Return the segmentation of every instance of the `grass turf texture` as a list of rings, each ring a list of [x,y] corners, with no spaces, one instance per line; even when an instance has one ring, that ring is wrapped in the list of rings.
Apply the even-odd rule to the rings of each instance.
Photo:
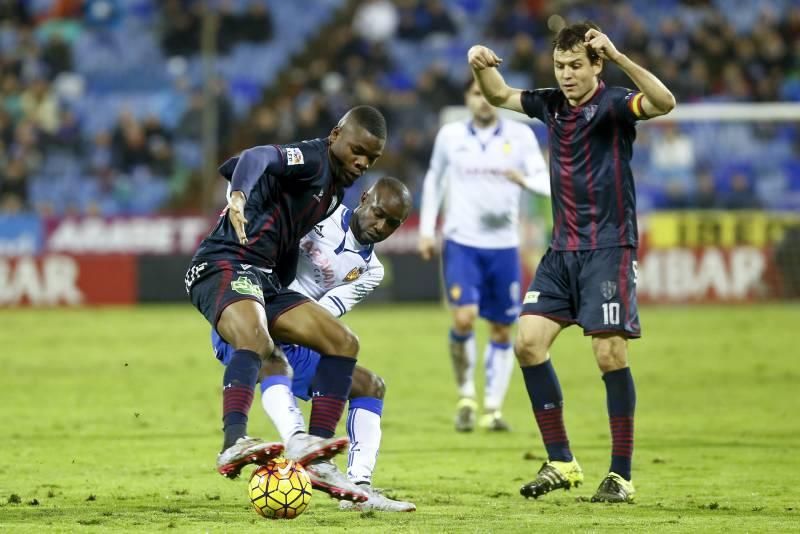
[[[555,492],[536,501],[521,499],[517,489],[539,469],[543,452],[519,371],[515,370],[505,412],[515,431],[510,434],[456,434],[451,427],[456,397],[446,350],[447,313],[439,306],[364,307],[347,318],[362,340],[362,363],[383,374],[388,384],[384,439],[374,483],[398,497],[417,502],[416,514],[344,513],[324,494],[316,493],[307,512],[290,523],[263,520],[250,509],[244,480],[227,481],[213,471],[220,440],[220,384],[222,369],[210,353],[207,324],[189,305],[184,306],[67,310],[0,311],[2,358],[0,421],[0,529],[12,532],[71,531],[252,531],[256,529],[299,532],[381,531],[390,532],[677,531],[788,531],[800,522],[798,385],[797,306],[645,308],[642,313],[645,337],[631,344],[631,354],[638,391],[634,476],[639,498],[636,505],[600,505],[587,502],[608,467],[609,442],[604,387],[591,357],[589,341],[574,326],[563,333],[552,351],[566,397],[566,421],[574,452],[585,470],[586,485],[570,492]],[[276,438],[256,398],[251,415],[251,434]],[[478,339],[481,354],[486,331],[481,328]]]

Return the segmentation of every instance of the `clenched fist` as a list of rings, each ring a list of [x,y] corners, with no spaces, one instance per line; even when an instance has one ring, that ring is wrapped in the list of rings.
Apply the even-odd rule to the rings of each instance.
[[[475,45],[470,48],[468,52],[468,62],[471,67],[476,70],[482,70],[486,68],[497,67],[504,61],[498,56],[492,50],[485,46],[479,45]]]

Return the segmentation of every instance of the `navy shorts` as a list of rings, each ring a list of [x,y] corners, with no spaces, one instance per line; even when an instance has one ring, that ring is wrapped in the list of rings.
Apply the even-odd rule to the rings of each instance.
[[[293,394],[297,397],[307,401],[311,398],[310,392],[311,386],[320,358],[320,354],[306,347],[294,344],[280,344],[293,370],[293,375],[291,387]],[[232,346],[226,343],[213,328],[211,334],[212,344],[215,356],[222,364],[227,366],[234,351]]]
[[[232,303],[247,299],[257,301],[264,307],[270,328],[279,316],[289,310],[310,300],[304,295],[282,287],[277,275],[246,264],[240,264],[225,260],[193,263],[188,269],[185,279],[186,289],[194,306],[200,311],[214,328],[223,310]]]
[[[472,247],[446,240],[444,244],[442,259],[445,286],[449,303],[454,306],[478,305],[480,317],[496,323],[509,325],[514,322],[519,314],[520,286],[520,262],[517,248],[495,249],[488,249]]]
[[[641,336],[636,297],[637,267],[637,257],[635,248],[619,247],[580,251],[547,251],[538,267],[534,278],[523,300],[521,315],[540,315],[565,323],[576,323],[582,327],[585,335],[604,333],[617,333],[633,339]]]

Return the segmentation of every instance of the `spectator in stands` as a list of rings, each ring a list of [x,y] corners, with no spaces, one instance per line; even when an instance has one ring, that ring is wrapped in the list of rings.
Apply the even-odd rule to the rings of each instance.
[[[716,209],[720,204],[714,177],[708,169],[704,169],[699,172],[697,179],[697,185],[696,190],[692,198],[691,207],[698,209]]]
[[[59,73],[73,71],[73,60],[71,47],[61,35],[57,33],[51,34],[42,50],[42,60],[47,68],[47,74],[50,80],[54,79]]]
[[[12,158],[0,171],[0,212],[19,212],[26,208],[28,203],[27,192],[27,172],[24,160],[20,158]]]
[[[185,9],[180,0],[164,0],[161,20],[161,42],[165,54],[173,56],[190,55],[199,50],[200,44],[200,33],[201,23],[198,13],[195,9]]]
[[[264,2],[251,2],[248,7],[247,11],[239,18],[241,40],[247,42],[257,43],[271,40],[273,35],[273,26],[271,14],[268,5]]]
[[[20,101],[21,108],[24,116],[32,121],[40,131],[49,136],[54,136],[59,128],[60,122],[58,101],[50,90],[50,85],[44,78],[38,78],[30,83],[27,89],[22,93]]]
[[[455,35],[457,32],[457,27],[442,0],[423,0],[420,16],[419,18],[424,34],[429,35]]]
[[[419,41],[425,37],[425,33],[421,27],[418,18],[418,12],[419,0],[397,0],[396,5],[398,17],[398,24],[396,34],[397,38],[404,40]]]
[[[724,198],[723,207],[730,210],[759,209],[762,207],[761,202],[753,188],[751,182],[745,174],[740,172],[733,175],[731,179],[731,192]]]

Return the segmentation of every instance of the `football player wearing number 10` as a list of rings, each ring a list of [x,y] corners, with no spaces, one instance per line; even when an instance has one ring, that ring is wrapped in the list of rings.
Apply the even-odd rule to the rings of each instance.
[[[563,397],[549,354],[550,347],[562,329],[577,322],[592,339],[592,347],[606,387],[612,442],[611,467],[592,498],[592,502],[632,502],[634,495],[631,473],[635,389],[627,358],[627,339],[641,337],[636,302],[636,250],[638,242],[634,182],[630,166],[636,121],[668,113],[676,106],[674,96],[656,77],[619,51],[594,23],[586,22],[564,27],[555,37],[553,51],[555,77],[560,87],[525,91],[508,87],[497,68],[502,61],[491,49],[474,45],[468,53],[468,61],[484,95],[493,105],[524,113],[543,121],[549,130],[550,172],[554,226],[551,245],[541,262],[524,300],[514,348],[548,456],[535,479],[521,488],[521,495],[535,498],[559,488],[568,489],[583,482],[583,474],[570,449],[562,415]],[[639,90],[605,86],[599,78],[604,61],[615,62]]]

